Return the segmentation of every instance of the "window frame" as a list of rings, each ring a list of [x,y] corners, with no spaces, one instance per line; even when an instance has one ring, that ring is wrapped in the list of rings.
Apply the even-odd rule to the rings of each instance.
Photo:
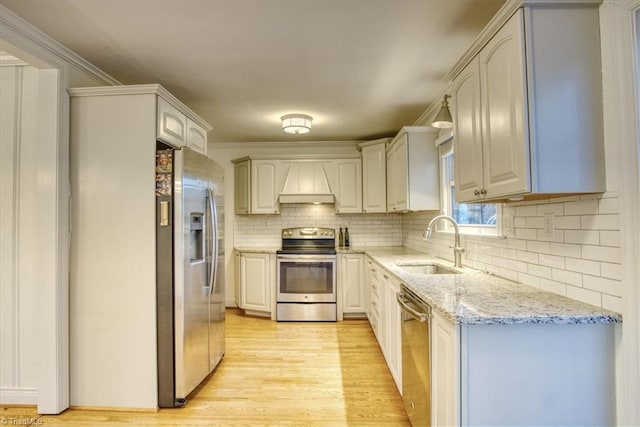
[[[453,217],[453,202],[455,195],[455,179],[454,175],[455,153],[455,145],[452,133],[440,138],[436,141],[439,159],[441,212],[445,215]],[[496,221],[495,225],[491,225],[477,224],[473,225],[467,224],[458,224],[460,234],[478,236],[503,237],[502,220],[502,204],[496,202]],[[449,223],[441,220],[435,230],[439,232],[453,233],[455,228]]]

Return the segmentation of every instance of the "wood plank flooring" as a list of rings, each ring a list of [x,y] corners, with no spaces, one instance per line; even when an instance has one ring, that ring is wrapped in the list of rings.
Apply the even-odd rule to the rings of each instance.
[[[227,309],[226,354],[218,368],[190,397],[185,407],[176,409],[162,409],[155,413],[71,409],[58,416],[37,416],[34,407],[1,407],[0,422],[4,425],[26,425],[19,420],[33,419],[30,425],[61,426],[245,426],[410,426],[399,394],[372,332],[366,320],[348,320],[336,323],[279,323],[265,319],[243,316],[237,309]]]

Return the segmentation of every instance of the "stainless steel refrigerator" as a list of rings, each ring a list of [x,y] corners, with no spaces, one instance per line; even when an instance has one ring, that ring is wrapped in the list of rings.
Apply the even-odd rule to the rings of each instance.
[[[225,326],[224,219],[223,209],[224,205],[223,168],[210,159],[187,148],[176,149],[158,142],[156,157],[156,216],[157,302],[158,402],[160,407],[174,407],[183,405],[188,395],[213,371],[224,355]]]

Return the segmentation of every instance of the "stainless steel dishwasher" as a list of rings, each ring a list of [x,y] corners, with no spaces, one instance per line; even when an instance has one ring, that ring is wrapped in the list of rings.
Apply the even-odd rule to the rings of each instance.
[[[404,405],[412,426],[431,426],[431,405],[430,374],[431,356],[430,352],[431,316],[431,307],[403,284],[401,290],[396,296],[397,301],[401,309],[402,359],[402,384]]]

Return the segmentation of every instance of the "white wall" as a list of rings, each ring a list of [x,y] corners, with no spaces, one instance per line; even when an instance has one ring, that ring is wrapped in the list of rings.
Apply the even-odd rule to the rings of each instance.
[[[37,242],[37,208],[36,139],[35,135],[38,97],[38,70],[30,66],[0,66],[0,120],[2,124],[0,138],[0,243],[0,347],[2,351],[0,359],[0,402],[32,404],[37,403],[37,354],[40,350],[36,338],[36,293],[38,289],[36,248]]]
[[[2,253],[3,263],[16,253],[25,262],[31,262],[31,274],[21,274],[19,282],[11,282],[12,295],[19,295],[21,304],[29,305],[34,314],[32,318],[33,326],[20,328],[21,343],[34,342],[38,344],[34,351],[19,351],[19,346],[1,346],[0,361],[8,358],[20,368],[35,365],[35,389],[28,393],[2,393],[0,400],[4,403],[37,403],[38,413],[55,414],[67,409],[69,400],[68,311],[69,186],[68,161],[68,96],[65,90],[72,85],[92,86],[119,83],[7,9],[0,4],[0,49],[28,63],[38,70],[38,100],[35,110],[20,115],[20,121],[24,124],[25,134],[21,143],[22,153],[17,159],[9,155],[11,167],[3,170],[15,177],[15,171],[33,171],[34,175],[22,178],[22,191],[18,193],[15,186],[10,210],[13,216],[19,208],[22,224],[32,224],[31,233],[37,237],[34,244],[26,236],[24,241],[15,237],[10,241],[3,239],[7,252]],[[0,312],[5,313],[16,313],[23,308],[4,298],[0,302]],[[27,284],[31,280],[37,281],[37,292],[30,292]],[[16,87],[2,84],[2,92],[11,93]],[[24,138],[33,139],[33,147],[24,145]],[[32,208],[38,212],[34,222],[30,217]],[[21,267],[12,261],[7,261],[16,268]],[[16,314],[13,325],[20,323]],[[3,196],[1,205],[9,204]]]

